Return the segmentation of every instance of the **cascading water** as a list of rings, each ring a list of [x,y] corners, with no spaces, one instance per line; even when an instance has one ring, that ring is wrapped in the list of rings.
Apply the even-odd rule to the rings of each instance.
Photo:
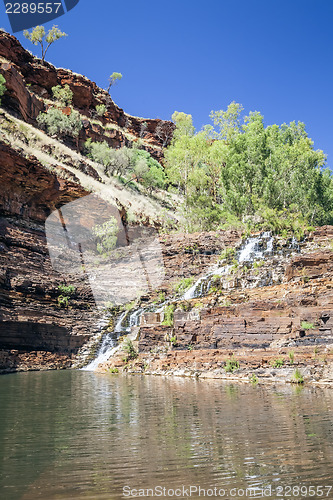
[[[232,265],[227,265],[220,267],[215,267],[208,273],[197,280],[194,285],[185,292],[181,298],[181,300],[189,300],[207,295],[211,287],[213,277],[216,275],[220,276],[227,275]]]
[[[121,314],[118,319],[114,329],[112,332],[107,332],[103,338],[102,342],[99,348],[95,358],[89,364],[83,368],[83,370],[92,371],[96,370],[99,364],[106,362],[113,353],[117,346],[118,342],[118,338],[122,335],[126,335],[131,332],[131,327],[138,326],[143,309],[140,308],[129,315],[126,311]]]
[[[238,252],[237,256],[237,260],[239,263],[246,262],[253,262],[257,260],[265,259],[266,256],[272,255],[274,246],[274,236],[269,232],[265,232],[260,235],[255,237],[249,237],[242,246]]]
[[[223,266],[214,265],[205,275],[201,277],[179,298],[154,306],[150,305],[145,308],[138,308],[130,314],[126,312],[122,313],[119,318],[113,331],[106,334],[98,351],[96,358],[85,367],[84,370],[94,371],[100,364],[108,360],[116,349],[119,336],[129,334],[132,328],[140,325],[141,317],[145,312],[162,312],[167,303],[183,300],[189,300],[207,295],[216,276],[220,279],[229,275],[232,265],[228,264]],[[255,261],[263,261],[274,254],[274,236],[269,232],[263,232],[261,235],[249,237],[245,241],[235,254],[235,259],[238,264],[248,264],[252,265]],[[258,286],[265,286],[270,284],[271,274],[269,270],[268,275],[254,280],[248,284],[249,287]],[[299,244],[294,237],[289,246],[289,252],[294,251],[299,251]]]
[[[268,256],[273,255],[274,245],[274,238],[270,232],[265,232],[260,235],[253,237],[249,237],[240,248],[236,254],[235,259],[238,263],[243,263],[247,262],[252,263],[258,260],[263,260]],[[184,300],[190,300],[194,298],[199,298],[208,293],[211,287],[214,276],[218,276],[222,278],[228,274],[232,266],[229,265],[219,267],[215,266],[205,275],[198,279],[194,285],[185,292],[181,299]]]

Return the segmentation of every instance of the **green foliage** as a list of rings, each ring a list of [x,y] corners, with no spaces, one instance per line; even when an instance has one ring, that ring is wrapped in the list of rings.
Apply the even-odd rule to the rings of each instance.
[[[119,373],[119,369],[116,367],[112,367],[108,369],[109,373],[114,374],[115,374]]]
[[[66,308],[69,306],[69,302],[70,298],[71,297],[75,294],[76,288],[72,285],[67,285],[63,284],[58,286],[58,291],[60,294],[57,299],[58,305],[61,308]]]
[[[304,330],[314,329],[314,324],[310,322],[304,321],[302,321],[301,324],[301,329]]]
[[[70,88],[68,84],[67,84],[63,87],[60,86],[62,85],[59,85],[52,87],[52,91],[54,99],[55,99],[65,106],[71,104],[73,96],[73,93]]]
[[[233,260],[235,256],[236,252],[235,248],[230,247],[225,249],[220,253],[219,260],[225,261],[230,264]]]
[[[176,346],[177,342],[177,338],[176,336],[172,336],[170,339],[170,344],[171,342],[172,346]]]
[[[271,361],[271,364],[273,368],[279,368],[283,366],[284,364],[284,359],[280,358],[278,358],[276,359]]]
[[[67,135],[74,137],[78,137],[80,131],[82,127],[82,123],[80,115],[77,111],[73,110],[69,116],[65,115],[60,109],[53,107],[48,109],[47,113],[40,113],[37,118],[37,121],[40,127],[46,130],[49,135],[55,135],[61,137]]]
[[[106,111],[106,106],[103,104],[99,105],[97,105],[96,108],[97,115],[102,117],[102,115],[103,117]]]
[[[99,225],[95,225],[92,229],[92,233],[97,239],[97,250],[99,254],[107,256],[113,251],[116,246],[117,241],[117,237],[119,230],[117,221],[113,216],[109,220]]]
[[[302,384],[304,383],[304,379],[299,369],[296,369],[293,375],[291,382],[294,383],[298,384]]]
[[[75,294],[76,288],[72,285],[59,285],[58,287],[58,291],[63,295],[69,297]]]
[[[290,363],[290,364],[294,364],[294,351],[290,351],[288,354],[289,359]]]
[[[113,160],[116,161],[115,156],[116,151],[113,151],[108,145],[106,141],[100,142],[94,142],[89,138],[85,143],[85,149],[88,156],[90,158],[94,161],[103,165],[107,167],[113,164]]]
[[[153,189],[164,188],[166,181],[166,176],[161,165],[146,151],[137,149],[124,147],[117,150],[110,148],[106,142],[93,142],[89,138],[84,145],[88,156],[93,160],[101,164],[105,167],[105,173],[110,176],[117,175],[125,175],[129,177],[129,181],[134,180],[141,183],[150,193]]]
[[[109,84],[107,90],[109,92],[111,88],[116,82],[121,80],[122,78],[122,74],[117,72],[114,72],[110,75],[109,80]]]
[[[226,362],[224,368],[226,372],[228,372],[232,373],[240,367],[239,361],[234,358],[234,356],[232,356],[232,358],[226,360]]]
[[[184,301],[179,303],[180,308],[184,311],[187,312],[191,310],[192,309],[192,305],[190,301],[186,301],[186,300]]]
[[[325,166],[326,157],[322,151],[314,149],[313,143],[306,133],[304,124],[300,122],[292,122],[288,124],[264,126],[263,116],[256,111],[241,119],[242,106],[232,101],[226,111],[215,111],[210,114],[215,126],[205,126],[203,130],[196,133],[193,126],[191,115],[175,112],[173,117],[176,127],[172,141],[165,154],[167,176],[172,184],[184,198],[182,210],[187,230],[207,230],[218,227],[225,229],[231,227],[242,229],[260,230],[264,229],[285,235],[291,231],[299,238],[303,236],[309,225],[333,224],[333,175]]]
[[[175,306],[174,304],[170,304],[170,305],[165,306],[164,311],[164,319],[162,323],[162,325],[171,327],[173,326],[173,322],[174,316]]]
[[[252,374],[250,378],[250,381],[252,385],[257,385],[259,381],[258,377],[254,374]]]
[[[123,346],[123,350],[127,353],[126,360],[127,361],[136,359],[138,357],[138,353],[135,349],[131,340],[129,339],[127,339]]]
[[[188,277],[190,278],[184,278],[180,279],[180,281],[174,284],[173,287],[176,293],[181,294],[185,292],[193,283],[194,282],[194,278],[192,277]]]
[[[131,311],[136,307],[137,303],[137,301],[135,300],[131,302],[125,304],[125,307],[126,311]]]
[[[69,297],[67,296],[59,295],[57,299],[58,305],[61,308],[67,308],[69,305]]]
[[[2,74],[0,74],[0,105],[1,103],[1,96],[5,93],[6,89],[5,82],[6,84],[6,81]]]
[[[261,267],[265,265],[265,261],[261,260],[262,261],[254,261],[253,264],[253,268],[256,269]]]
[[[148,152],[143,150],[133,149],[131,152],[131,169],[133,173],[136,180],[141,183],[150,190],[158,188],[162,188],[165,186],[166,178],[164,171],[160,164],[154,159],[151,156]]]
[[[240,104],[233,101],[228,107],[227,111],[219,110],[221,111],[212,111],[210,116],[215,126],[218,126],[218,133],[213,128],[205,130],[212,133],[211,134],[213,138],[223,140],[229,143],[236,138],[241,131],[241,122],[240,115],[244,108]]]
[[[166,298],[165,292],[160,291],[158,294],[158,298],[159,302],[164,302],[165,300],[165,296]]]
[[[40,45],[41,47],[42,62],[44,62],[46,53],[51,44],[63,37],[67,36],[67,34],[63,32],[54,24],[53,27],[49,30],[47,34],[46,33],[44,26],[37,26],[30,32],[25,29],[23,33],[25,37],[35,45]]]
[[[194,348],[193,344],[188,344],[187,349],[188,351],[192,351]]]

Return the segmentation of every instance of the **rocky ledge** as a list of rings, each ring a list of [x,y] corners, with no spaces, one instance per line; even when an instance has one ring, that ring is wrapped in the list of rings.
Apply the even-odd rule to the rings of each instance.
[[[206,296],[176,303],[171,325],[165,322],[164,313],[147,313],[143,315],[133,344],[138,354],[133,360],[129,359],[125,349],[119,348],[119,352],[99,369],[103,371],[168,375],[172,374],[185,376],[256,382],[284,381],[299,384],[308,382],[333,385],[333,252],[332,248],[333,226],[327,226],[318,229],[308,236],[299,253],[293,253],[288,257],[272,257],[254,269],[238,269],[238,274],[216,287]],[[274,268],[280,268],[272,284],[265,285],[265,280],[259,280],[267,275],[268,270],[273,275]],[[254,272],[259,286],[253,286]]]
[[[24,49],[16,38],[4,31],[0,31],[0,72],[5,77],[7,90],[2,99],[2,106],[19,118],[32,125],[37,126],[36,118],[40,112],[46,110],[52,97],[52,87],[68,84],[73,93],[73,106],[78,110],[82,117],[84,126],[80,134],[79,141],[82,148],[84,141],[91,137],[93,141],[105,141],[113,148],[128,146],[141,139],[144,148],[160,161],[163,157],[162,148],[171,140],[174,128],[173,122],[156,119],[149,119],[134,117],[124,112],[120,107],[115,104],[107,92],[85,77],[66,69],[58,68],[35,57],[28,51]],[[104,117],[99,117],[96,113],[96,105],[103,105],[107,108]]]
[[[0,141],[0,180],[2,187],[0,194],[0,372],[39,369],[67,368],[72,365],[83,346],[93,338],[98,340],[101,334],[99,324],[101,313],[97,311],[87,275],[78,276],[70,273],[63,275],[53,269],[48,252],[45,231],[45,220],[52,211],[70,202],[89,194],[80,184],[74,175],[64,176],[61,168],[49,169],[35,157]],[[223,248],[240,242],[240,234],[235,231],[187,235],[160,235],[166,273],[162,288],[168,294],[176,281],[189,275],[198,277],[204,268],[213,263]],[[67,300],[62,299],[60,287],[72,286],[75,290]]]

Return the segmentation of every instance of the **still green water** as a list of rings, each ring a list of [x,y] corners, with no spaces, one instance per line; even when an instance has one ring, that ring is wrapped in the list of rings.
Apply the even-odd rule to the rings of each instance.
[[[333,468],[333,391],[307,388],[227,385],[217,381],[199,381],[176,378],[138,377],[98,374],[81,371],[14,373],[0,377],[0,500],[65,499],[127,499],[129,490],[165,487],[169,492],[169,498],[186,498],[186,492],[193,498],[204,498],[189,487],[206,489],[206,494],[217,488],[211,497],[218,498],[218,490],[223,488],[226,498],[261,498],[243,494],[234,490],[252,486],[272,488],[272,496],[266,488],[266,498],[333,498]],[[147,499],[151,493],[132,491]],[[303,491],[289,491],[289,487],[303,487]]]

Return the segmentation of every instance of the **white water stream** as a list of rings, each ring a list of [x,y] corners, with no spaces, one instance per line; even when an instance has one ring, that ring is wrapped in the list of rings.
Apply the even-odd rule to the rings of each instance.
[[[145,312],[162,312],[166,303],[141,308],[141,307],[132,313],[124,312],[120,315],[113,331],[106,333],[97,352],[96,358],[87,365],[83,370],[94,371],[102,363],[107,361],[112,355],[117,347],[119,337],[127,334],[131,332],[131,328],[140,325],[141,317]],[[245,241],[235,254],[235,260],[239,263],[246,263],[253,264],[254,261],[260,261],[274,254],[274,236],[269,232],[264,232],[261,235],[250,237]],[[214,276],[224,277],[228,275],[232,265],[227,265],[221,266],[215,265],[209,269],[207,273],[196,281],[177,301],[182,300],[189,300],[207,295],[210,289]],[[293,238],[289,248],[292,250],[298,250],[299,248],[297,240]]]

